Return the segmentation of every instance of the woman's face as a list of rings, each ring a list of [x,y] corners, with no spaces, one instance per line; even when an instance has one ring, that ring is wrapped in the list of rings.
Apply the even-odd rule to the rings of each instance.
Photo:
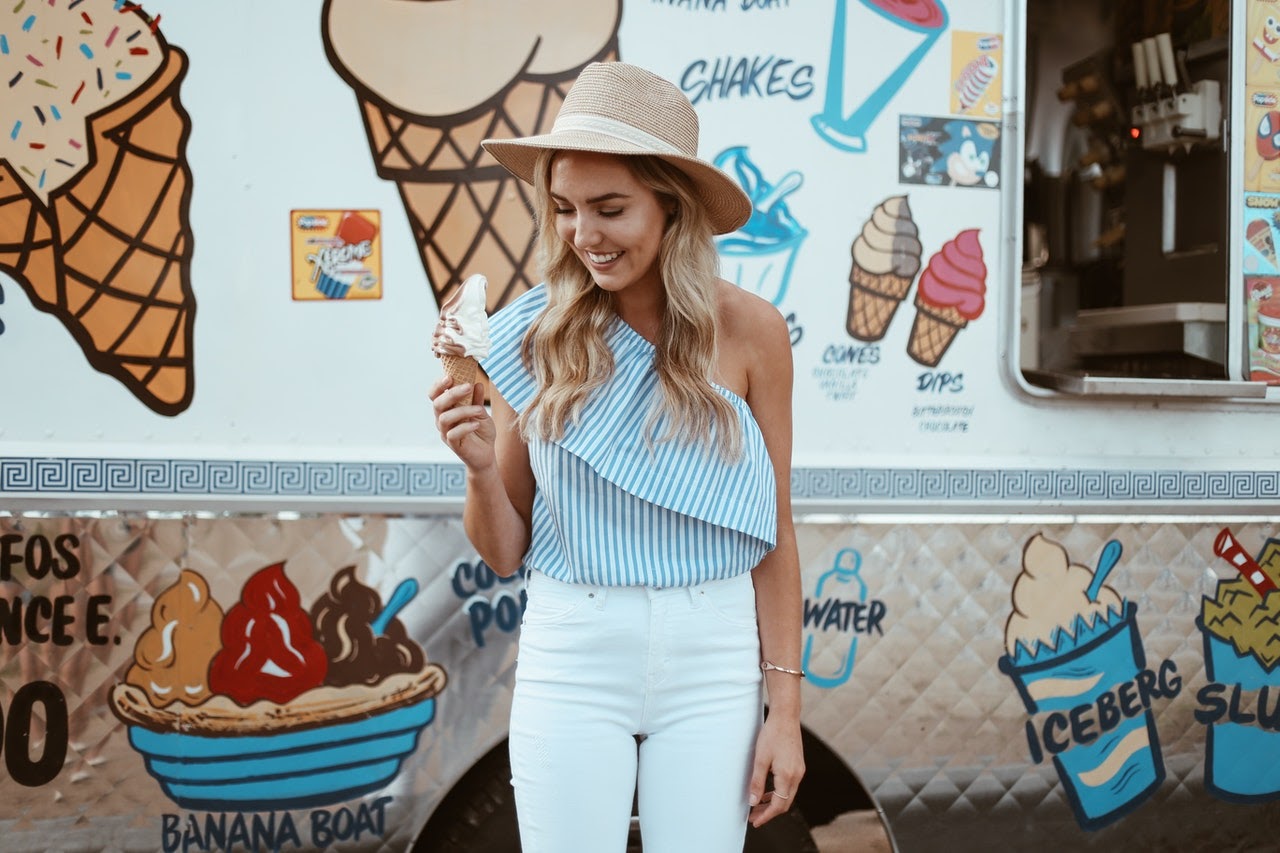
[[[557,233],[574,251],[600,288],[612,292],[634,289],[662,289],[658,263],[659,248],[670,213],[657,194],[638,181],[621,157],[587,152],[562,151],[556,155],[551,167],[550,188]]]

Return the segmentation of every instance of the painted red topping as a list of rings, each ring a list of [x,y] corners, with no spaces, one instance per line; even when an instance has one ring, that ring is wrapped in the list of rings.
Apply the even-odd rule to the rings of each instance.
[[[222,647],[210,664],[209,685],[212,692],[229,696],[242,706],[263,699],[282,704],[325,681],[327,659],[322,646],[314,639],[309,615],[301,608],[299,592],[285,575],[282,562],[260,569],[244,584],[240,601],[227,612],[221,627]]]
[[[870,5],[880,10],[888,17],[900,20],[923,29],[938,29],[944,26],[946,18],[942,10],[934,0],[870,0]]]

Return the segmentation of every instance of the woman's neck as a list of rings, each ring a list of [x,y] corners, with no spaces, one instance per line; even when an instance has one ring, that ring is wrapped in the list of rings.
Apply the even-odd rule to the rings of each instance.
[[[620,319],[652,344],[656,342],[665,310],[665,295],[662,291],[650,292],[634,292],[630,290],[613,294],[614,309]]]

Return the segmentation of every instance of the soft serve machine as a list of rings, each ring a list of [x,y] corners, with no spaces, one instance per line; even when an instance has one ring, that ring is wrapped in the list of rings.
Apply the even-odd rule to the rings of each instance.
[[[1178,17],[1179,0],[1145,4],[1034,0],[1028,4],[1028,162],[1024,229],[1024,331],[1023,374],[1034,384],[1074,393],[1186,394],[1201,379],[1226,379],[1228,300],[1228,158],[1224,132],[1230,61],[1227,35],[1208,4],[1193,4],[1199,15]],[[1052,38],[1073,18],[1076,41],[1065,46]],[[1150,32],[1152,23],[1181,23],[1180,29]]]

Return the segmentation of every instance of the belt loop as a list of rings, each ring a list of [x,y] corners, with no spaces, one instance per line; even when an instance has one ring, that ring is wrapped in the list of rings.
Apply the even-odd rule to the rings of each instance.
[[[606,597],[607,587],[602,585],[596,587],[593,594],[595,601],[595,608],[598,612],[604,609]]]
[[[687,589],[691,608],[695,609],[699,609],[702,605],[705,599],[705,591],[702,584],[688,586]]]

